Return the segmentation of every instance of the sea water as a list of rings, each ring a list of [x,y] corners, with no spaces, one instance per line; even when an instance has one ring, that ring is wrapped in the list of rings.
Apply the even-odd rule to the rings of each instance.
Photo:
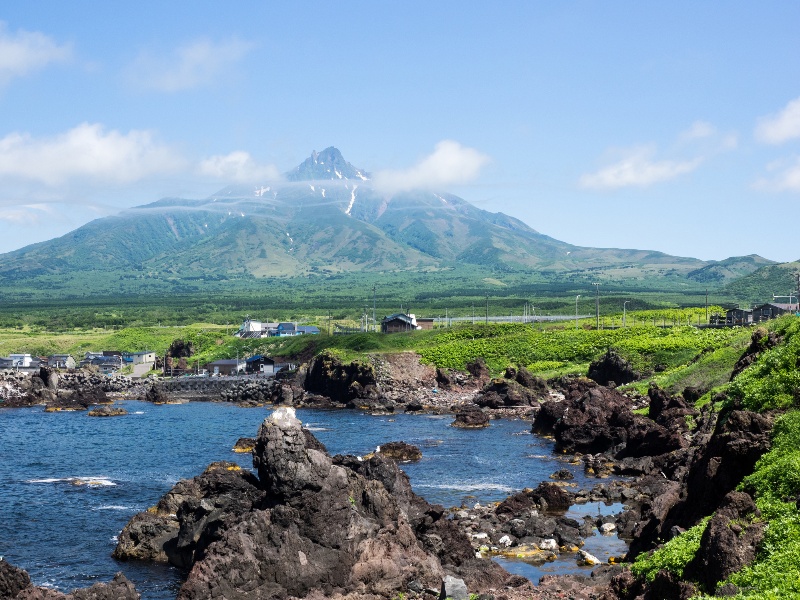
[[[121,529],[133,515],[151,506],[180,479],[196,476],[212,461],[229,460],[252,469],[251,455],[234,454],[231,449],[238,437],[255,437],[260,424],[272,408],[244,408],[222,403],[193,403],[178,405],[156,405],[132,401],[122,403],[129,415],[97,419],[80,412],[45,413],[41,407],[0,410],[0,556],[29,572],[34,583],[66,591],[110,579],[120,570],[135,583],[145,600],[173,599],[185,574],[170,566],[117,561],[110,557]],[[580,465],[571,465],[553,454],[553,442],[530,434],[530,423],[518,420],[494,420],[488,429],[468,430],[451,427],[452,415],[371,415],[355,411],[297,410],[297,416],[332,453],[365,455],[384,442],[403,441],[421,447],[424,456],[419,462],[402,464],[415,492],[430,501],[450,507],[497,501],[525,487],[534,487],[558,469],[569,468],[575,475],[574,484],[590,488],[597,480],[585,478]],[[573,558],[549,564],[544,570],[523,563],[503,562],[506,568],[536,580],[541,573],[573,572]],[[601,544],[606,555],[625,551],[622,541],[587,540],[588,548]],[[596,509],[577,507],[579,515]]]

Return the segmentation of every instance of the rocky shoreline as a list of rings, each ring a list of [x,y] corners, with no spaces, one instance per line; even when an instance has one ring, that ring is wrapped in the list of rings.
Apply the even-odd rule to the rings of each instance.
[[[695,525],[702,517],[715,513],[690,572],[708,591],[735,592],[716,588],[728,575],[753,560],[764,526],[746,519],[755,509],[751,496],[734,489],[768,448],[773,416],[733,408],[721,413],[694,410],[695,389],[676,396],[651,385],[646,397],[631,397],[618,391],[614,382],[630,377],[629,368],[611,353],[590,367],[591,377],[544,381],[522,369],[508,368],[502,377],[492,379],[481,360],[471,363],[467,374],[440,370],[421,364],[415,354],[405,353],[345,364],[330,355],[317,356],[289,379],[232,381],[224,393],[208,396],[201,380],[188,395],[150,381],[146,386],[82,374],[61,374],[43,370],[26,384],[16,374],[0,376],[3,406],[42,404],[53,410],[85,410],[114,396],[139,398],[158,403],[200,398],[231,402],[246,406],[282,406],[262,426],[256,439],[240,439],[239,451],[252,453],[257,476],[229,463],[215,463],[194,479],[179,482],[156,506],[134,517],[120,535],[115,558],[167,562],[189,571],[178,599],[297,597],[377,598],[475,594],[498,598],[562,598],[619,600],[687,598],[698,590],[662,571],[653,582],[636,581],[630,571],[616,564],[597,565],[591,576],[545,576],[536,587],[522,577],[511,576],[489,559],[493,556],[511,556],[536,563],[567,555],[584,564],[595,565],[599,561],[580,548],[595,529],[629,541],[628,561]],[[528,419],[534,433],[553,437],[558,451],[593,477],[628,476],[628,481],[599,482],[593,489],[571,490],[560,481],[569,471],[496,504],[447,508],[431,505],[415,495],[393,459],[381,451],[367,457],[329,456],[321,444],[293,418],[293,407],[358,409],[384,414],[396,412],[454,414],[454,426],[487,427],[494,418]],[[617,514],[579,520],[564,516],[569,507],[590,501],[625,505]],[[9,598],[40,598],[21,589]],[[633,411],[648,406],[648,417]]]

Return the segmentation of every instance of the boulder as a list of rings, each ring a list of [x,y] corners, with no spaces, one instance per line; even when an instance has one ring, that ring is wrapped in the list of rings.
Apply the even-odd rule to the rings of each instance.
[[[255,438],[242,437],[237,440],[232,449],[233,452],[238,453],[251,453],[255,447]]]
[[[451,426],[455,427],[469,429],[476,429],[489,427],[490,421],[489,416],[477,406],[467,404],[459,406],[455,419]]]
[[[478,357],[473,360],[467,362],[465,366],[467,371],[472,375],[472,377],[480,382],[484,382],[490,380],[490,371],[485,361],[482,357]]]
[[[701,582],[709,590],[713,591],[719,583],[751,563],[755,559],[757,549],[763,537],[766,526],[766,522],[754,521],[760,514],[751,497],[746,493],[734,491],[725,496],[722,503],[709,522],[701,539],[699,551],[686,570],[688,577]]]
[[[77,589],[68,594],[62,593],[52,589],[34,586],[31,582],[27,572],[12,565],[0,558],[0,599],[5,600],[140,600],[141,596],[136,590],[133,584],[121,573],[117,573],[110,583],[97,583],[88,588]]]
[[[608,385],[611,381],[618,385],[629,383],[640,378],[640,374],[635,371],[627,360],[621,357],[615,349],[609,348],[604,355],[590,364],[588,373],[588,377],[601,385]]]
[[[385,444],[381,444],[376,451],[376,453],[386,458],[397,461],[406,462],[417,461],[422,458],[422,451],[416,446],[400,441],[398,442],[390,442]]]
[[[519,406],[538,406],[538,398],[541,397],[541,393],[525,387],[513,379],[499,378],[494,378],[482,391],[478,396],[475,401],[478,406],[492,408],[510,407]]]
[[[115,406],[101,405],[103,406],[98,406],[90,410],[87,414],[92,417],[105,417],[122,416],[128,414],[126,410],[121,407]]]

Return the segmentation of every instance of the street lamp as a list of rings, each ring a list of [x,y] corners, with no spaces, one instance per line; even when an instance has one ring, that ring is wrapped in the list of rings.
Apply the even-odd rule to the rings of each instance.
[[[575,328],[578,328],[578,300],[580,297],[580,295],[576,295],[575,304]]]
[[[631,301],[625,301],[623,304],[623,327],[625,327],[626,321],[626,305]]]

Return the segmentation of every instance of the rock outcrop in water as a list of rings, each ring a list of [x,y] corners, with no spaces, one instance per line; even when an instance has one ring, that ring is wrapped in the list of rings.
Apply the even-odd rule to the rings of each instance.
[[[300,425],[292,409],[281,408],[261,425],[253,455],[258,477],[223,464],[206,470],[200,477],[178,483],[152,510],[134,517],[120,535],[115,557],[165,560],[191,569],[178,597],[182,600],[221,598],[228,600],[344,594],[350,597],[387,597],[411,589],[438,589],[446,573],[464,580],[471,592],[502,586],[510,576],[493,562],[476,558],[470,543],[441,507],[431,505],[413,493],[407,477],[393,462],[377,455],[365,460],[350,456],[330,457],[317,439]]]
[[[140,600],[140,595],[132,584],[122,573],[118,573],[110,583],[97,583],[88,588],[77,589],[68,594],[65,594],[49,588],[38,587],[33,585],[27,572],[12,565],[0,558],[0,600]]]

